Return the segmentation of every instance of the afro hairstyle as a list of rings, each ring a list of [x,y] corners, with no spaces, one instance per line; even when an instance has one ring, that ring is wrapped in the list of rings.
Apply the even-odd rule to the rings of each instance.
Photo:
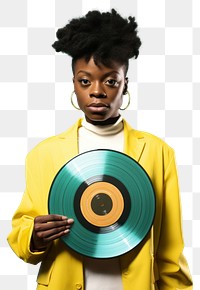
[[[73,19],[65,26],[57,31],[56,35],[58,40],[54,42],[52,46],[56,51],[65,53],[72,57],[72,69],[74,69],[74,65],[77,59],[84,58],[88,62],[92,56],[96,64],[101,63],[106,66],[111,66],[113,61],[123,64],[127,66],[126,70],[128,70],[128,60],[131,58],[137,58],[139,54],[139,49],[141,45],[141,41],[137,34],[137,24],[134,17],[129,16],[128,19],[122,18],[113,8],[110,12],[90,11],[83,17]]]

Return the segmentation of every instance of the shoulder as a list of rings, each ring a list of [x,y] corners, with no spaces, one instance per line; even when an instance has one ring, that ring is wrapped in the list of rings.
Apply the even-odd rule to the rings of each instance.
[[[172,156],[173,154],[174,156],[174,149],[162,139],[159,137],[151,133],[134,129],[132,126],[130,126],[124,119],[124,128],[130,139],[131,138],[135,138],[139,141],[137,142],[143,142],[145,143],[145,147],[149,149],[152,152],[156,152],[157,150],[157,153],[161,152]]]
[[[173,150],[173,148],[162,139],[159,137],[151,133],[143,131],[138,131],[137,129],[137,135],[144,138],[144,139],[148,144],[152,144],[153,146],[166,148],[166,149],[174,151]]]
[[[81,119],[78,120],[78,121],[65,131],[61,133],[54,136],[49,137],[43,140],[39,143],[33,148],[30,151],[27,155],[27,157],[28,159],[37,157],[42,155],[45,156],[45,155],[49,155],[49,153],[60,149],[60,146],[63,146],[63,142],[64,143],[68,144],[73,142],[70,141],[75,141],[77,137],[77,131],[79,126],[81,122]]]

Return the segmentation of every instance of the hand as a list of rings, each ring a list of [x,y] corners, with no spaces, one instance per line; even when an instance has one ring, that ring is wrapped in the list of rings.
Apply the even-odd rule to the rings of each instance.
[[[31,242],[31,250],[34,251],[40,251],[45,250],[46,247],[54,240],[69,233],[71,225],[74,223],[73,219],[69,219],[65,216],[53,214],[49,214],[51,215],[47,215],[37,216],[34,220],[34,225]]]

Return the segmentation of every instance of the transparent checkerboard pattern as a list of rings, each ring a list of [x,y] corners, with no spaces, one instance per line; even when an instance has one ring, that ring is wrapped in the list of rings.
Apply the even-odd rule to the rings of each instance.
[[[17,287],[21,290],[32,290],[36,288],[36,279],[39,265],[33,266],[25,263],[15,256],[7,243],[6,238],[11,228],[11,222],[12,216],[20,201],[25,187],[24,166],[25,157],[28,151],[45,138],[63,131],[75,122],[81,113],[75,110],[70,103],[70,95],[73,89],[70,57],[62,54],[56,54],[50,45],[54,42],[56,29],[65,25],[69,19],[85,14],[88,10],[97,9],[104,11],[115,8],[124,16],[135,15],[139,25],[139,33],[143,43],[139,58],[130,62],[129,76],[129,89],[131,96],[131,104],[129,108],[123,115],[132,126],[140,130],[150,132],[162,138],[175,149],[180,183],[183,223],[183,231],[185,242],[184,252],[189,264],[194,283],[194,290],[200,289],[200,137],[200,21],[199,13],[200,9],[200,0],[151,0],[130,1],[126,0],[77,0],[70,2],[62,0],[17,0],[0,1],[0,282],[1,288],[10,290]]]

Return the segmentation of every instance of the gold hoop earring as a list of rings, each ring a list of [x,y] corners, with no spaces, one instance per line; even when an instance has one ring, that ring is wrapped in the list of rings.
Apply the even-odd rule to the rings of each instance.
[[[129,107],[130,103],[130,94],[128,90],[127,89],[126,93],[128,96],[128,101],[127,105],[123,108],[120,107],[119,109],[121,110],[125,110]]]
[[[75,92],[74,90],[71,94],[71,98],[70,96],[72,106],[76,109],[79,110],[81,110],[79,107],[74,104],[73,97],[75,93]]]

